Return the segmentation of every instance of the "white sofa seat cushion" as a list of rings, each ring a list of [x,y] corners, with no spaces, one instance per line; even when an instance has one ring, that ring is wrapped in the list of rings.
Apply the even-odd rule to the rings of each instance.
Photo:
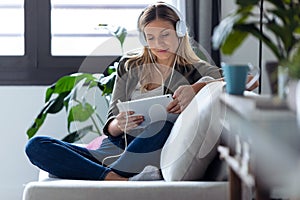
[[[228,182],[175,182],[153,181],[138,181],[134,182],[114,181],[92,181],[53,179],[51,181],[31,182],[26,185],[23,195],[23,200],[80,200],[84,199],[93,200],[131,200],[135,199],[142,200],[155,200],[159,199],[168,200],[178,200],[187,199],[191,200],[206,199],[215,200],[222,199],[228,199]]]
[[[161,161],[162,174],[166,181],[201,180],[209,164],[210,164],[217,154],[217,147],[223,127],[220,121],[225,115],[225,111],[220,102],[219,97],[222,92],[224,84],[223,82],[215,82],[207,85],[201,90],[198,93],[185,110],[181,113],[176,121],[168,139],[162,150]]]
[[[155,200],[159,199],[166,200],[180,200],[184,199],[195,200],[201,199],[218,200],[225,200],[229,199],[229,186],[228,182],[198,182],[188,181],[176,182],[154,181],[134,181],[130,182],[118,181],[98,181],[76,180],[72,180],[56,178],[50,178],[48,173],[40,169],[39,176],[39,181],[28,183],[25,187],[23,194],[23,200],[80,200],[84,199],[93,200],[131,200],[135,199],[142,200]]]

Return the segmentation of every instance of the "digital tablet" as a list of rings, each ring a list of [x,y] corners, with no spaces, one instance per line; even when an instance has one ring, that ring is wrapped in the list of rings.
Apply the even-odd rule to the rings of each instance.
[[[163,95],[152,97],[135,100],[123,102],[118,102],[117,105],[119,112],[134,111],[134,115],[140,115],[144,116],[144,122],[140,124],[139,128],[140,127],[145,127],[151,123],[157,121],[163,120],[167,120],[174,121],[177,116],[178,115],[167,113],[166,109],[170,102],[173,100],[172,95],[168,94],[167,95]]]

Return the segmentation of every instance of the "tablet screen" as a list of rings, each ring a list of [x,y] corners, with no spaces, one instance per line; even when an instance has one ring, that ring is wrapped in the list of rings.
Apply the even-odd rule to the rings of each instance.
[[[168,94],[167,95],[163,95],[152,97],[135,100],[117,103],[117,106],[120,112],[133,111],[134,111],[134,115],[140,115],[144,116],[145,121],[138,127],[145,127],[151,123],[162,120],[164,121],[168,120],[171,121],[175,121],[174,117],[175,118],[177,118],[177,114],[172,114],[167,112],[166,109],[170,102],[173,100],[172,95]]]

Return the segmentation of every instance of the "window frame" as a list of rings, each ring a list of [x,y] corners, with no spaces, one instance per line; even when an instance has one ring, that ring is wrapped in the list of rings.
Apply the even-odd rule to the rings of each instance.
[[[72,73],[79,72],[81,65],[88,56],[52,56],[50,50],[51,52],[51,4],[50,0],[24,0],[24,7],[25,29],[24,37],[25,39],[25,52],[23,56],[0,56],[0,85],[47,85],[51,84],[63,76]],[[80,72],[98,73],[103,72],[108,65],[119,56],[94,56],[92,57],[88,57],[89,68]]]
[[[24,0],[24,21],[25,25],[24,28],[25,52],[23,56],[0,56],[0,85],[49,85],[53,83],[61,77],[69,74],[79,72],[96,73],[100,73],[115,60],[119,57],[118,55],[112,56],[51,56],[51,0]],[[80,67],[86,60],[88,64],[88,67]]]

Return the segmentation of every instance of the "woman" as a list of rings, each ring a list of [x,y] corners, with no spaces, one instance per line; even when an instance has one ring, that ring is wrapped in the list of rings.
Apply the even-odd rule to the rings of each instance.
[[[209,76],[215,79],[221,78],[219,68],[211,65],[199,59],[193,51],[190,44],[185,25],[179,12],[174,8],[164,3],[157,3],[146,8],[141,14],[138,20],[138,28],[140,32],[140,36],[144,49],[140,54],[122,59],[117,70],[117,76],[114,88],[107,122],[104,127],[104,133],[108,136],[98,150],[90,150],[51,138],[42,136],[31,139],[26,147],[26,153],[33,164],[50,173],[61,178],[97,180],[154,180],[162,178],[159,171],[160,152],[171,131],[175,118],[155,122],[144,128],[138,128],[145,118],[138,116],[131,112],[119,112],[116,105],[119,100],[124,101],[169,93],[173,95],[174,100],[168,105],[167,110],[170,114],[180,114],[187,106],[195,95],[207,83],[198,81],[203,77]]]

